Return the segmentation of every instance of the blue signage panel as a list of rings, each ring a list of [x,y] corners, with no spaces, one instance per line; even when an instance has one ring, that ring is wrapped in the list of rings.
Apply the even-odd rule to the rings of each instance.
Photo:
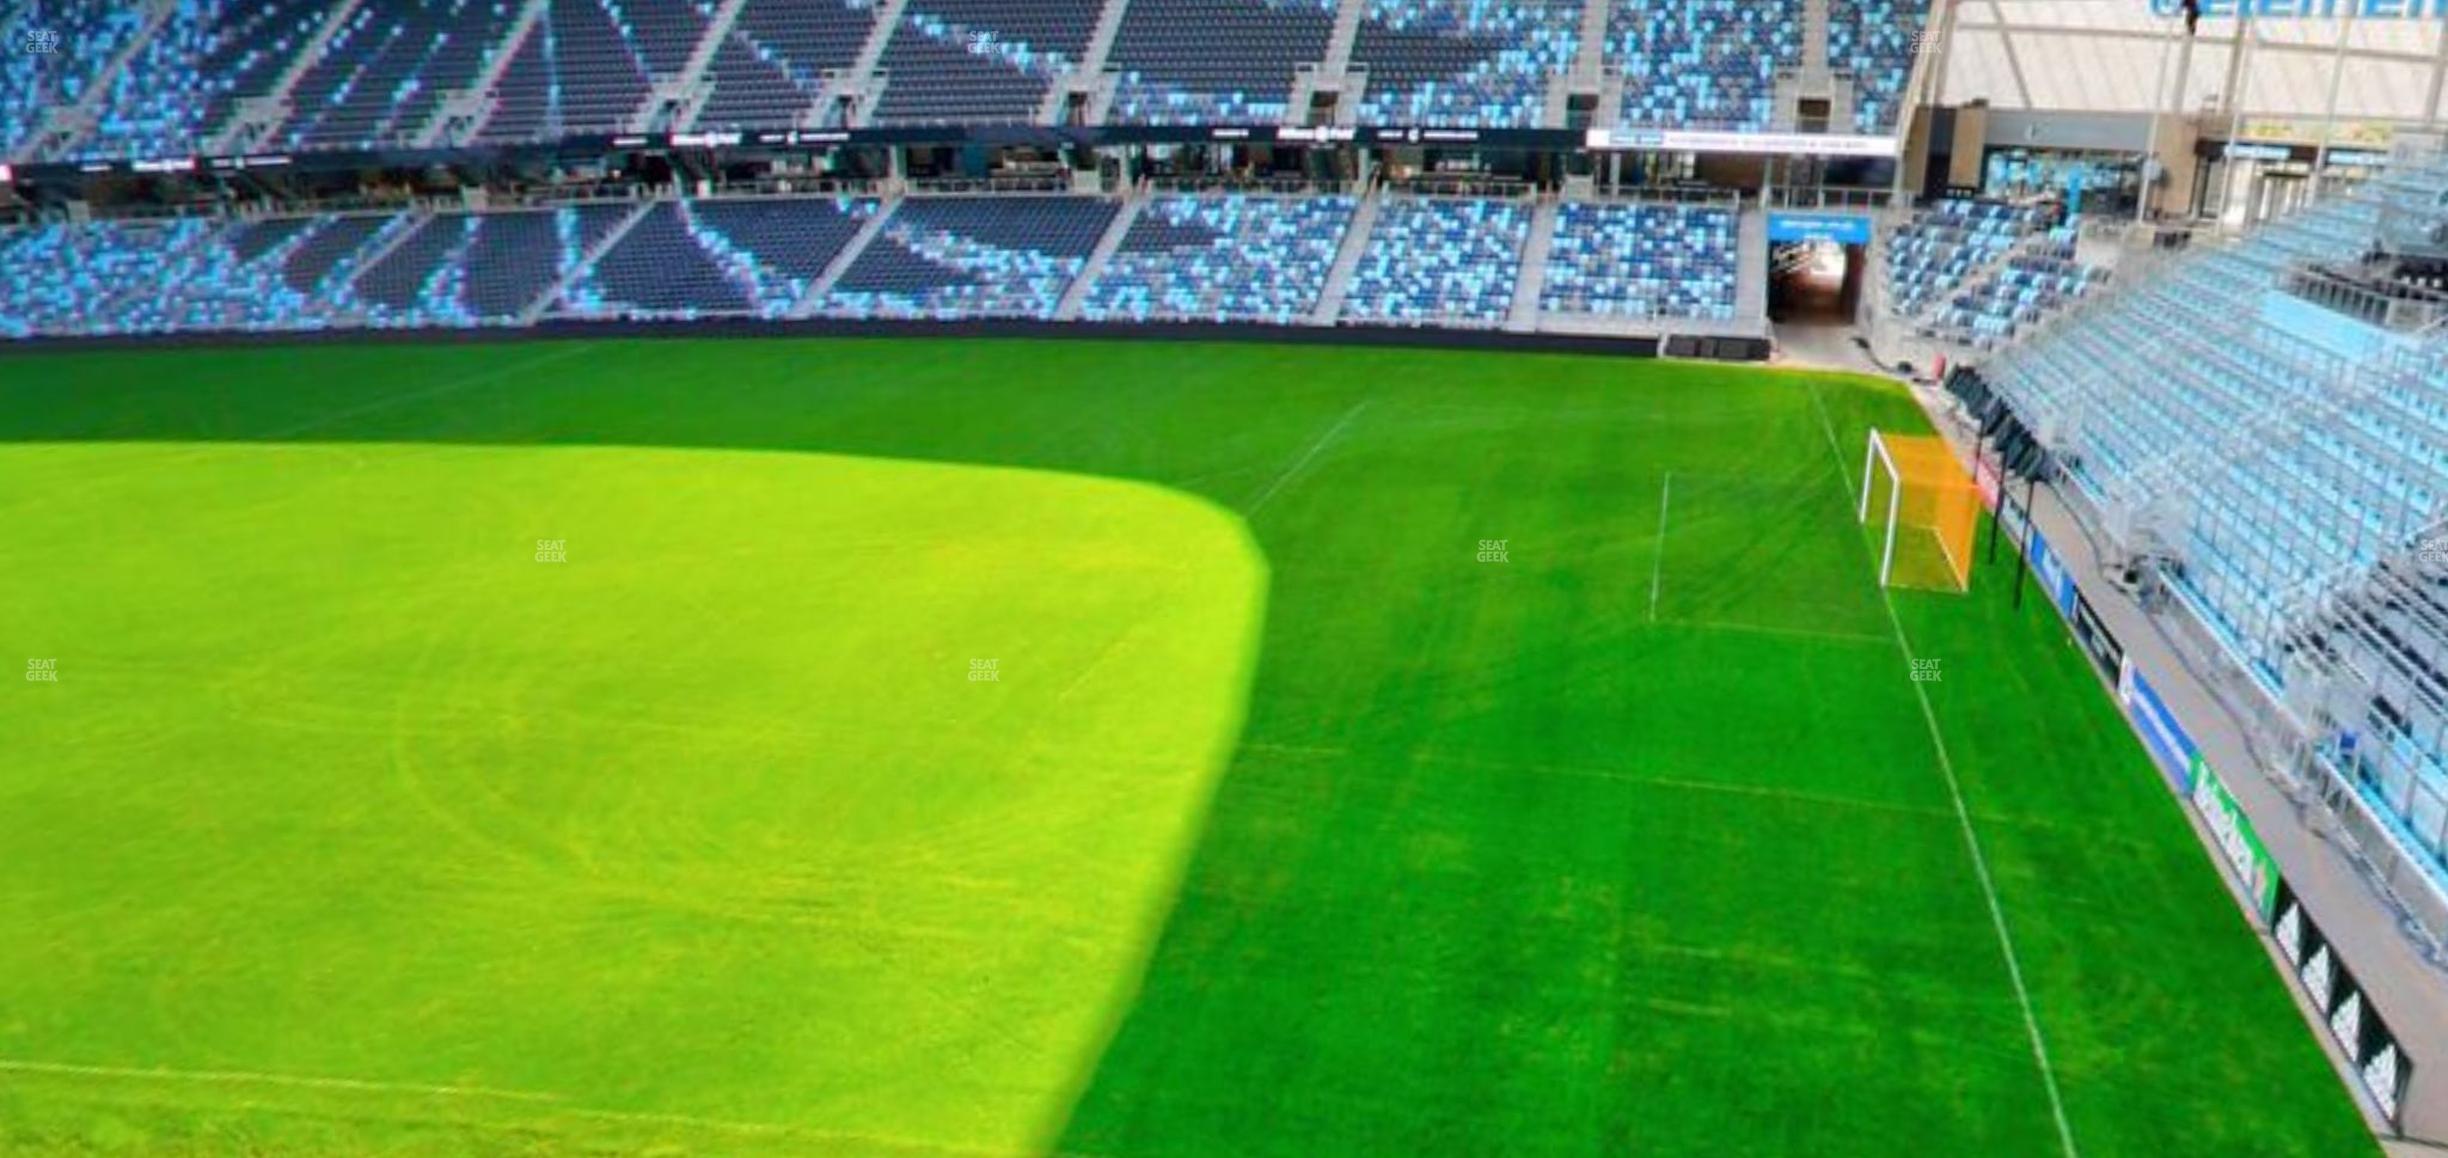
[[[2120,696],[2151,752],[2180,794],[2190,794],[2191,769],[2199,749],[2139,670],[2128,665]]]
[[[2056,556],[2036,529],[2031,532],[2030,551],[2030,566],[2043,591],[2064,615],[2071,616],[2078,597],[2074,579],[2060,558]]]
[[[1869,245],[1873,236],[1873,220],[1868,216],[1783,212],[1770,212],[1768,219],[1768,235],[1771,242],[1828,242],[1850,245]]]

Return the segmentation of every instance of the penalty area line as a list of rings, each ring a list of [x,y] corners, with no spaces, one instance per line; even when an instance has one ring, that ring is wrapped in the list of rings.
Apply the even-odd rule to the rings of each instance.
[[[1252,518],[1272,500],[1287,483],[1304,469],[1356,419],[1372,400],[1364,398],[1350,408],[1309,446],[1306,451],[1288,466],[1253,500],[1243,515],[1244,519]]]
[[[435,1097],[476,1098],[551,1104],[565,1101],[558,1095],[475,1086],[423,1084],[245,1071],[128,1067],[58,1063],[0,1058],[0,1071],[43,1075],[214,1084],[263,1085],[307,1089],[404,1094]]]
[[[1653,576],[1648,608],[1648,620],[1654,624],[1657,620],[1657,610],[1662,582],[1662,566],[1666,540],[1671,493],[1671,471],[1667,471],[1662,479],[1660,513],[1656,546],[1653,558]]]

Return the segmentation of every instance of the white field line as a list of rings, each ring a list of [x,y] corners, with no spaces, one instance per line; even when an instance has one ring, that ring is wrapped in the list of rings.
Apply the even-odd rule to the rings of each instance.
[[[1965,802],[1951,757],[1923,682],[1911,681],[1946,782],[1967,849],[1980,884],[2023,1017],[2032,1052],[2043,1080],[2059,1137],[2067,1158],[2078,1158],[2078,1151],[2057,1080],[1990,869]],[[1910,668],[1915,656],[1887,589],[1880,590],[1897,643]]]
[[[291,1088],[410,1094],[441,1097],[472,1098],[555,1104],[565,1100],[556,1095],[475,1086],[433,1085],[243,1071],[170,1069],[84,1065],[18,1060],[0,1060],[0,1071],[63,1076],[136,1079],[208,1084],[265,1085]]]
[[[1669,619],[1660,622],[1664,626],[1803,640],[1816,640],[1847,644],[1889,646],[1893,643],[1891,635],[1819,630],[1724,621]]]
[[[1671,493],[1671,470],[1663,476],[1661,488],[1661,501],[1656,548],[1653,559],[1653,575],[1648,610],[1649,621],[1653,623],[1657,621],[1657,610],[1662,582],[1662,566],[1666,540]]]
[[[1846,500],[1850,503],[1857,492],[1851,480],[1850,472],[1835,433],[1832,422],[1815,385],[1806,383],[1805,388],[1809,393],[1816,409],[1832,456],[1836,462],[1843,480]]]
[[[1987,859],[1960,788],[1960,782],[1924,683],[1911,681],[1931,741],[1937,755],[1964,841],[1984,897],[2022,1016],[2031,1049],[2043,1082],[2063,1151],[2067,1158],[2079,1158],[2079,1152],[2020,962]],[[1896,644],[1910,668],[1916,658],[1889,591],[1882,586],[1880,594]],[[1815,386],[1808,387],[1821,419],[1831,452],[1844,476],[1847,498],[1853,489],[1832,424]]]
[[[589,342],[556,343],[557,348],[548,352],[452,378],[422,389],[404,391],[313,417],[283,428],[248,437],[245,441],[265,441],[291,438],[330,424],[410,403],[475,387],[592,352],[595,343]]]
[[[884,1135],[666,1113],[604,1110],[576,1106],[564,1095],[476,1086],[435,1085],[259,1072],[106,1066],[0,1059],[0,1071],[51,1076],[176,1082],[209,1085],[250,1085],[294,1089],[493,1100],[535,1104],[542,1114],[616,1123],[671,1126],[713,1131],[882,1146],[913,1152],[1023,1158],[1016,1152]]]
[[[1245,519],[1252,518],[1278,494],[1282,487],[1309,465],[1324,448],[1333,442],[1370,403],[1371,399],[1364,399],[1354,405],[1312,443],[1303,454],[1288,466],[1253,500],[1244,514]]]

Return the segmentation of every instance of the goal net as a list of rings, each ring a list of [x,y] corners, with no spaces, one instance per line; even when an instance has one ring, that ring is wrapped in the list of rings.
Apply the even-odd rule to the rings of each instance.
[[[1860,522],[1877,528],[1881,586],[1956,592],[1968,590],[1971,560],[1981,506],[1977,484],[1940,437],[1891,434],[1874,429],[1869,432],[1859,510]]]

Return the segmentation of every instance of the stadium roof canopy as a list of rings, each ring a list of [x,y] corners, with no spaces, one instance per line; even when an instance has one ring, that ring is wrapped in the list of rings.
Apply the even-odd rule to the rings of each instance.
[[[2448,0],[2206,0],[2182,82],[2168,81],[2179,112],[2234,114],[2224,98],[2237,45],[2250,42],[2239,82],[2247,122],[2320,122],[2328,117],[2334,75],[2336,118],[2342,122],[2399,123],[2431,121],[2440,118]],[[1956,106],[1985,98],[1996,109],[2103,113],[2148,111],[2155,77],[2173,76],[2182,54],[2171,50],[2185,37],[2180,0],[1938,0],[1953,9],[1954,27],[1936,100]],[[2282,136],[2286,133],[2248,129],[2245,136]]]

